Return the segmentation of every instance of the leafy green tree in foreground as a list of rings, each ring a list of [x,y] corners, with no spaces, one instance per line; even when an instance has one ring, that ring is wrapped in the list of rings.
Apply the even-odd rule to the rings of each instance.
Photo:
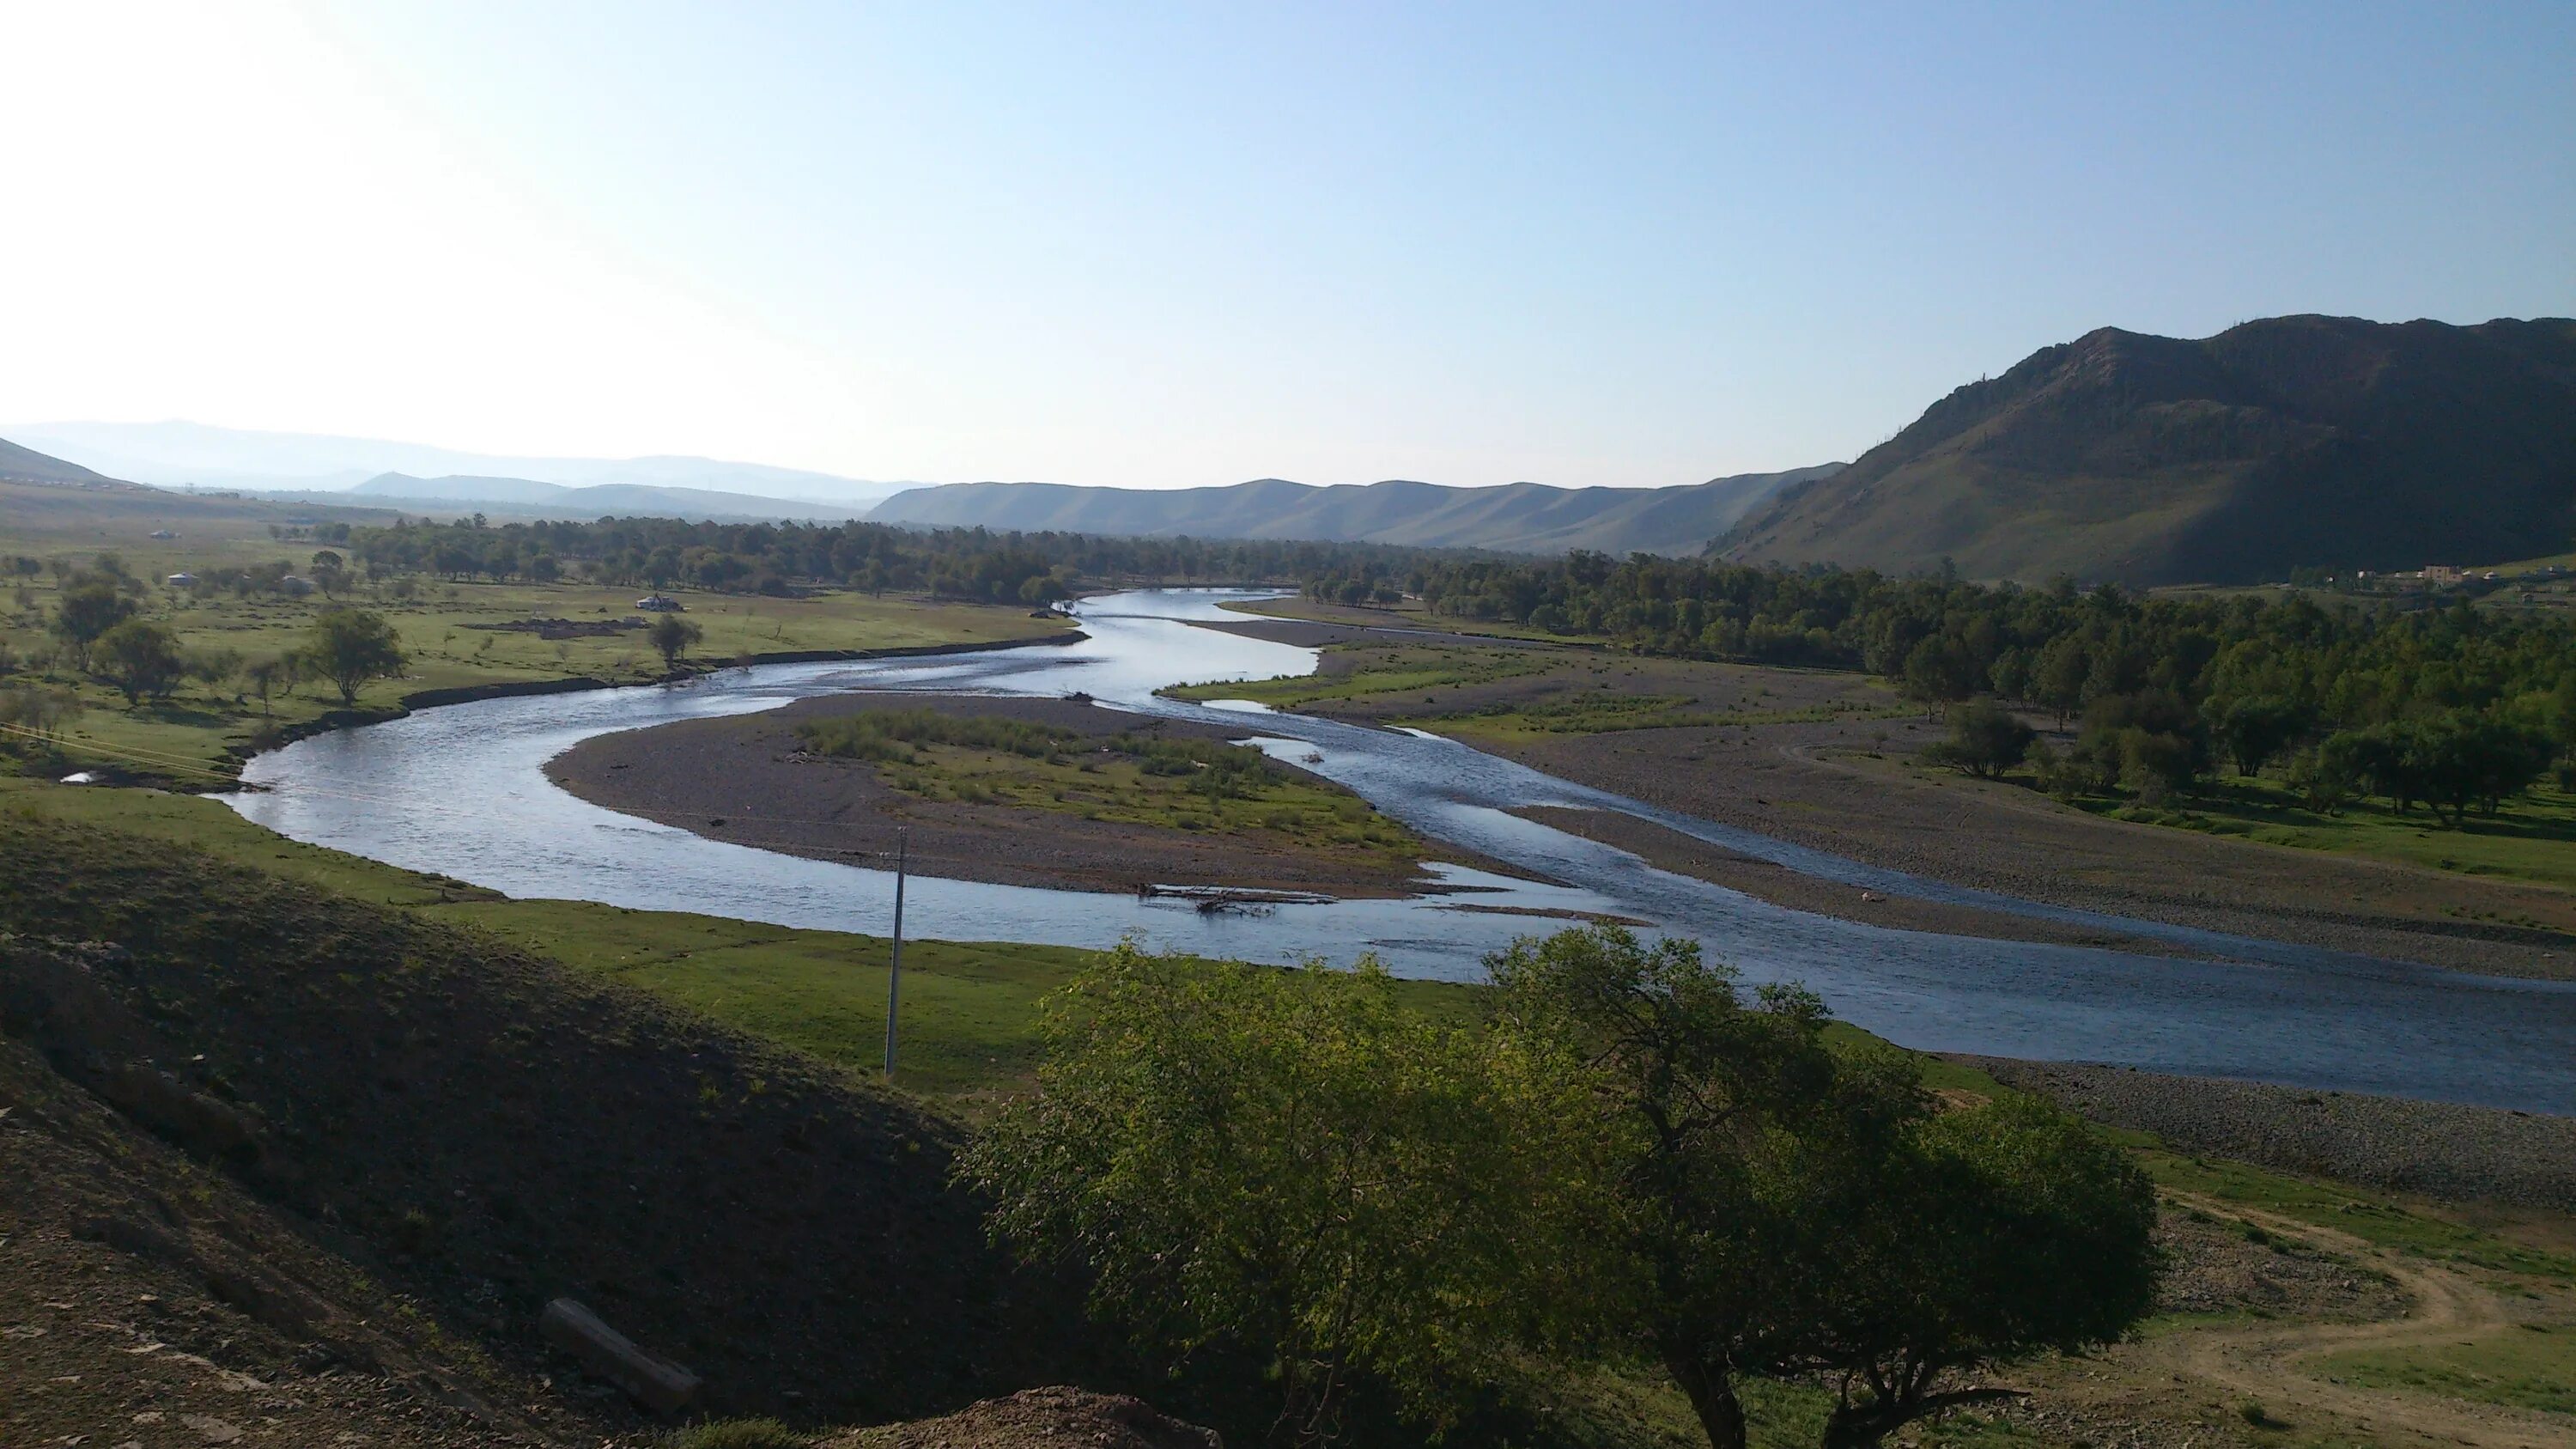
[[[672,613],[663,613],[657,617],[646,637],[662,657],[667,671],[676,671],[678,657],[703,639],[703,630],[696,622]]]
[[[1278,969],[1177,960],[1122,947],[1080,977],[1049,1009],[1040,1093],[1007,1109],[968,1153],[962,1170],[995,1198],[994,1230],[1033,1258],[1071,1257],[1091,1272],[1095,1309],[1177,1363],[1204,1349],[1248,1351],[1266,1360],[1279,1397],[1270,1443],[1321,1443],[1334,1437],[1353,1382],[1363,1374],[1436,1423],[1448,1388],[1480,1373],[1500,1343],[1537,1336],[1593,1259],[1597,1141],[1565,1082],[1543,1075],[1511,1040],[1434,1022],[1400,1005],[1383,970]]]
[[[380,614],[344,607],[328,609],[314,620],[302,658],[309,671],[333,684],[338,690],[344,705],[354,705],[358,691],[374,679],[398,677],[407,663],[394,628]]]
[[[169,631],[147,620],[128,618],[99,635],[90,652],[97,668],[123,693],[130,707],[146,698],[165,699],[186,675],[188,662]]]
[[[1815,1378],[1837,1391],[1824,1440],[1831,1449],[1861,1449],[1908,1422],[2000,1394],[1958,1381],[1979,1368],[2113,1341],[2150,1308],[2158,1269],[2152,1186],[2119,1152],[2052,1108],[2023,1101],[1937,1116],[1909,1061],[1891,1051],[1838,1050],[1825,1039],[1825,1010],[1812,994],[1774,987],[1745,1002],[1729,969],[1704,962],[1695,943],[1666,939],[1649,948],[1626,930],[1605,926],[1524,941],[1489,962],[1500,994],[1497,1034],[1521,1042],[1538,1075],[1582,1083],[1613,1162],[1603,1187],[1621,1203],[1596,1229],[1632,1258],[1633,1271],[1598,1275],[1595,1284],[1634,1286],[1588,1299],[1607,1330],[1660,1361],[1684,1390],[1715,1449],[1742,1449],[1747,1428],[1736,1385],[1742,1376]]]

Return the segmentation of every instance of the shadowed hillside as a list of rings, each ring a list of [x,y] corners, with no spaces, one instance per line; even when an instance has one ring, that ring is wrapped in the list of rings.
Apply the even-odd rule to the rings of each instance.
[[[869,516],[874,522],[1105,534],[1314,540],[1546,553],[1583,549],[1620,555],[1635,551],[1672,553],[1695,551],[1780,487],[1831,474],[1840,464],[1777,473],[1739,475],[1698,484],[1656,489],[1558,488],[1528,482],[1493,488],[1459,488],[1402,480],[1322,487],[1269,478],[1227,487],[1159,491],[1031,483],[970,483],[909,490],[890,499]]]
[[[2493,562],[2563,551],[2576,524],[2576,320],[2495,321],[2470,327],[2300,316],[2254,321],[2198,342],[2103,329],[2036,353],[2002,376],[1960,388],[1841,474],[1789,490],[1751,512],[1718,547],[1730,559],[1783,563],[1826,562],[1899,571],[1935,568],[1947,557],[1969,576],[2037,580],[2058,572],[2135,584],[2274,581],[2298,567],[2389,570]]]
[[[947,1184],[954,1129],[911,1104],[628,991],[596,985],[498,942],[127,835],[12,815],[0,833],[0,1018],[70,1083],[111,1102],[270,1205],[278,1232],[344,1252],[360,1274],[419,1304],[421,1328],[489,1351],[497,1385],[549,1371],[536,1316],[550,1297],[574,1295],[636,1341],[703,1374],[707,1405],[858,1423],[950,1410],[984,1394],[1062,1378],[1085,1337],[1072,1302],[986,1248],[976,1202]],[[304,1282],[216,1291],[281,1296],[298,1338],[364,1310],[295,1306],[328,1286],[309,1272]],[[144,1252],[205,1234],[148,1211],[125,1236]],[[339,1335],[353,1355],[373,1343],[355,1324]]]

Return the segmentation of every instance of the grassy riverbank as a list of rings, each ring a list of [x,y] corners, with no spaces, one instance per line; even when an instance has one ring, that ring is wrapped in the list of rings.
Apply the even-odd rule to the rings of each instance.
[[[354,588],[340,600],[384,615],[396,630],[408,663],[403,678],[373,681],[358,692],[356,711],[389,715],[417,692],[584,680],[634,684],[664,677],[664,666],[634,606],[637,591],[596,585],[402,581],[389,588]],[[190,784],[233,774],[239,756],[268,732],[295,728],[346,707],[328,686],[312,681],[260,701],[238,667],[215,681],[188,680],[167,700],[130,705],[111,688],[59,662],[18,676],[17,682],[68,693],[82,708],[59,737],[59,762],[73,768],[105,766]],[[703,636],[685,651],[684,667],[707,668],[768,654],[923,647],[1049,637],[1071,630],[1070,620],[1034,618],[1026,609],[832,592],[789,598],[683,592],[677,595]],[[136,596],[140,616],[163,626],[193,655],[234,658],[242,669],[302,646],[314,619],[335,601],[321,597],[192,595],[154,581]],[[0,618],[0,649],[21,660],[41,656],[50,643],[44,624],[52,612],[53,579],[40,574]]]
[[[726,1023],[857,1070],[881,1067],[891,951],[886,937],[784,927],[677,911],[646,911],[579,901],[521,899],[286,839],[203,797],[0,778],[0,809],[73,824],[135,832],[347,895],[483,930],[583,971],[632,985]],[[905,945],[901,1086],[960,1108],[1025,1084],[1034,1068],[1036,1003],[1065,982],[1093,952],[1067,947],[916,938]],[[1467,988],[1411,981],[1401,989],[1427,1010],[1466,1010]],[[914,918],[915,930],[966,934],[973,926]]]
[[[2576,1379],[2576,1221],[2548,1213],[2498,1215],[2207,1156],[2128,1131],[2118,1134],[2167,1191],[2167,1242],[2177,1259],[2164,1310],[2139,1341],[2084,1361],[2040,1362],[2000,1376],[2035,1393],[2029,1404],[1937,1425],[1920,1442],[1963,1449],[2121,1442],[2304,1446],[2408,1444],[2429,1428],[2477,1446],[2547,1441],[2510,1436],[2571,1422],[2556,1400]],[[281,840],[206,799],[14,781],[0,783],[0,825],[18,849],[52,840],[54,861],[87,859],[106,828],[491,936],[864,1074],[881,1045],[885,942],[869,938],[566,902],[523,901]],[[1024,1089],[1034,1057],[1034,1006],[1079,965],[1084,953],[1056,948],[918,942],[907,948],[904,1087],[967,1119],[997,1095]],[[1677,1396],[1653,1374],[1569,1375],[1558,1390],[1565,1445],[1629,1449],[1691,1443]],[[1816,1390],[1791,1386],[1756,1391],[1757,1445],[1785,1447],[1810,1435],[1823,1400]],[[1995,1076],[1963,1064],[1927,1061],[1928,1085],[1960,1102],[2010,1092]],[[1420,1009],[1465,1015],[1477,1009],[1474,989],[1414,983],[1404,991]],[[437,1031],[432,998],[405,1004],[406,1031]],[[186,936],[185,922],[155,920],[164,939]],[[162,864],[184,873],[187,860],[176,850]]]

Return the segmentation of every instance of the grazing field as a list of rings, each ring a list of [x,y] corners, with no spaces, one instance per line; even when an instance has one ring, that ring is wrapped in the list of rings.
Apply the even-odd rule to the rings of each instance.
[[[401,677],[370,681],[349,708],[376,716],[399,712],[406,697],[423,692],[564,681],[647,682],[667,673],[631,590],[595,585],[396,580],[381,586],[355,584],[338,597],[192,592],[159,582],[182,568],[213,569],[203,555],[166,553],[146,569],[138,558],[124,561],[138,579],[137,616],[166,627],[188,654],[208,662],[209,677],[189,678],[166,699],[129,704],[116,690],[50,656],[56,580],[48,570],[20,579],[0,614],[0,653],[19,664],[14,681],[71,696],[81,710],[61,731],[53,753],[64,768],[103,766],[184,783],[228,777],[258,743],[345,707],[329,685],[308,678],[260,697],[248,671],[300,649],[321,612],[342,603],[380,614],[392,624],[407,662]],[[831,592],[786,598],[679,591],[685,614],[701,633],[682,653],[683,668],[706,669],[773,654],[922,647],[1058,636],[1074,627],[1061,617],[1035,618],[1025,609]],[[226,567],[263,551],[245,539]],[[299,544],[298,568],[316,550]]]

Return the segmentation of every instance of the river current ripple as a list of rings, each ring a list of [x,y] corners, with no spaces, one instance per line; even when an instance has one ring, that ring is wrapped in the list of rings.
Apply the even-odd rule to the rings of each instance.
[[[1820,992],[1837,1015],[1910,1047],[2065,1060],[2576,1114],[2576,984],[2492,978],[2039,905],[1885,871],[1576,785],[1436,737],[1256,709],[1156,699],[1161,685],[1311,673],[1316,651],[1205,628],[1225,591],[1156,590],[1104,596],[1078,606],[1089,638],[1069,646],[731,670],[685,684],[479,701],[307,739],[250,761],[232,807],[289,837],[527,897],[568,898],[882,935],[891,927],[891,877],[882,870],[730,845],[582,802],[545,779],[543,762],[587,737],[673,721],[762,710],[816,694],[897,689],[1090,696],[1113,707],[1238,724],[1265,748],[1338,781],[1413,828],[1563,883],[1543,886],[1442,866],[1456,893],[1409,900],[1284,904],[1265,917],[1206,915],[1171,901],[913,877],[906,926],[917,937],[1106,946],[1131,933],[1154,946],[1260,961],[1375,954],[1401,975],[1472,981],[1484,953],[1551,922],[1460,905],[1613,913],[1698,939],[1754,981],[1797,980]],[[2229,956],[2211,961],[1889,930],[1785,910],[1507,813],[1540,804],[1617,810],[1853,886],[2100,926]],[[854,829],[851,849],[889,846]]]

